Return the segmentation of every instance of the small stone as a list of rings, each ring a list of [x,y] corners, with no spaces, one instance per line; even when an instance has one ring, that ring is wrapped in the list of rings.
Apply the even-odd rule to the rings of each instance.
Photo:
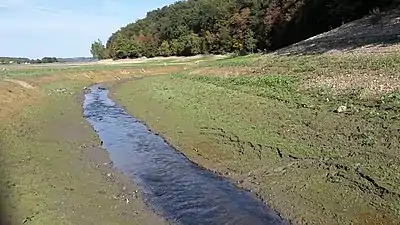
[[[346,111],[347,110],[347,106],[342,106],[338,107],[337,111],[338,113],[342,113]]]

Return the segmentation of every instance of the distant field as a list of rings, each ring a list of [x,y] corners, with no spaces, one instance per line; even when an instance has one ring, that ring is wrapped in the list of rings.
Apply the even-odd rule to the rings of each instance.
[[[165,67],[174,66],[182,67],[194,65],[199,62],[213,61],[219,59],[227,57],[228,56],[196,56],[194,57],[172,57],[164,58],[142,59],[138,59],[120,60],[116,61],[108,60],[96,62],[82,63],[62,63],[42,64],[20,65],[8,65],[0,66],[0,78],[9,78],[21,76],[49,76],[54,75],[77,74],[97,72],[102,72],[116,70],[125,70],[138,69],[144,69],[144,74],[147,68]]]

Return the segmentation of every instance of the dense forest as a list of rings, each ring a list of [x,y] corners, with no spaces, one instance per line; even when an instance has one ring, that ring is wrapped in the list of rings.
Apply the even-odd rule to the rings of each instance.
[[[149,12],[146,17],[124,27],[112,34],[105,46],[99,40],[93,43],[91,51],[94,57],[100,59],[109,58],[113,59],[178,55],[185,56],[200,54],[221,54],[235,52],[241,54],[263,51],[271,51],[307,38],[339,26],[345,23],[398,4],[398,0],[252,0],[189,0],[177,2],[171,5]]]

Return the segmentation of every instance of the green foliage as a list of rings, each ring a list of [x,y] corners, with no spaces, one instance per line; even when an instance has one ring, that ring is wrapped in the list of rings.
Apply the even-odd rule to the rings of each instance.
[[[177,39],[177,43],[179,46],[179,47],[178,55],[182,55],[187,56],[200,54],[202,51],[201,52],[202,43],[201,45],[202,40],[199,37],[199,36],[193,33],[191,33],[180,37]]]
[[[22,58],[6,57],[0,57],[0,64],[6,64],[19,63],[17,64],[28,62],[32,61],[28,58]]]
[[[91,53],[93,56],[95,58],[100,60],[105,58],[107,57],[106,53],[106,49],[101,40],[96,40],[98,41],[94,41],[91,46]]]
[[[55,57],[44,57],[41,59],[36,59],[22,58],[4,57],[0,57],[0,64],[33,64],[48,63],[52,63],[59,62],[59,60]]]
[[[170,45],[168,41],[163,41],[159,48],[158,47],[159,55],[167,57],[172,55],[172,53]]]
[[[111,35],[106,46],[107,52],[106,56],[112,58],[134,58],[142,56],[148,57],[177,55],[182,56],[211,53],[216,54],[223,54],[233,52],[242,54],[268,50],[273,50],[296,42],[317,34],[339,26],[346,22],[368,15],[372,9],[391,5],[395,0],[372,1],[366,0],[316,0],[312,1],[302,0],[189,0],[185,1],[179,1],[171,5],[149,12],[145,18],[128,25]],[[94,56],[99,58],[104,56],[101,43],[95,41],[94,46],[96,50]]]
[[[42,57],[41,63],[53,63],[58,62],[58,59],[54,57],[44,57],[43,59]]]
[[[254,37],[254,33],[251,29],[247,29],[245,33],[244,42],[244,46],[246,51],[250,53],[253,53],[257,46],[257,41]]]

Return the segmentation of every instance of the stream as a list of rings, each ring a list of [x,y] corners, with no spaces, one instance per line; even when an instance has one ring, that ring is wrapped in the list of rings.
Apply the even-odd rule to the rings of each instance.
[[[140,187],[144,200],[154,211],[173,223],[188,225],[211,224],[229,224],[248,225],[269,224],[273,225],[290,224],[248,191],[242,190],[226,179],[212,172],[201,168],[187,159],[184,155],[172,147],[161,137],[149,131],[147,127],[120,107],[108,97],[108,91],[95,84],[85,96],[83,107],[84,111],[84,116],[98,134],[103,143],[103,147],[109,154],[115,168],[121,171]]]

